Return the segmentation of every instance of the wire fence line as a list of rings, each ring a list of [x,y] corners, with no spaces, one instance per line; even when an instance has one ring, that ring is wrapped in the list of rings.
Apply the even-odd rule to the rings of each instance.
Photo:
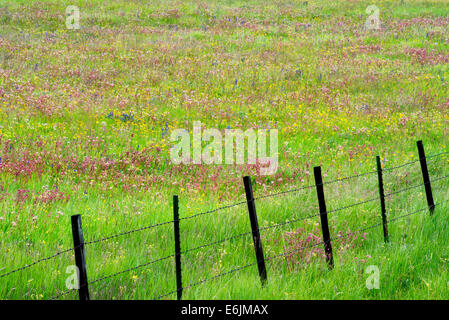
[[[449,151],[444,151],[446,152],[442,152],[428,156],[424,157],[426,158],[421,158],[399,165],[392,167],[383,168],[382,171],[387,171],[385,172],[396,170],[419,162],[422,160],[426,159],[428,161],[426,162],[434,161],[434,159],[442,155],[449,154]]]
[[[333,213],[344,210],[357,206],[371,202],[381,199],[378,197],[374,197],[376,198],[372,198],[355,203],[342,207],[327,211],[326,213]]]
[[[90,285],[95,283],[101,281],[120,275],[127,272],[133,271],[146,266],[174,257],[176,255],[170,255],[159,259],[153,260],[125,270],[108,275],[92,281],[86,285]],[[181,254],[185,254],[191,252],[204,248],[218,244],[247,235],[251,234],[253,232],[246,232],[217,241],[196,247],[182,251]],[[70,289],[58,295],[51,298],[52,301],[60,297],[78,289]]]
[[[322,185],[327,185],[332,184],[349,180],[365,176],[373,174],[377,174],[378,173],[377,169],[376,171],[371,171],[354,175],[342,178],[336,179],[329,181],[323,183]]]
[[[113,235],[107,237],[94,240],[90,241],[84,242],[85,245],[89,245],[101,242],[107,241],[111,239],[141,231],[146,230],[165,225],[171,224],[175,221],[167,221],[165,222],[164,222],[147,226],[132,230]]]
[[[201,249],[212,246],[232,240],[243,237],[247,235],[249,235],[253,232],[244,232],[246,233],[241,233],[237,235],[236,235],[223,239],[213,242],[203,245],[198,246],[190,249],[184,250],[186,251],[181,251],[181,254],[184,254],[199,250],[200,249]]]
[[[253,200],[258,200],[277,196],[282,195],[289,193],[296,192],[307,189],[315,188],[317,184],[312,184],[314,185],[308,185],[298,188],[291,189],[289,190],[257,197]],[[363,173],[357,174],[350,176],[336,179],[329,181],[327,181],[319,185],[327,185],[345,181],[357,178],[368,175],[374,174],[378,172],[379,171],[370,171]]]
[[[31,267],[35,265],[55,258],[64,253],[70,252],[85,245],[89,245],[107,241],[111,239],[138,232],[166,225],[172,224],[176,221],[185,220],[193,218],[202,215],[222,210],[246,203],[247,202],[240,202],[238,203],[221,207],[216,209],[204,212],[175,220],[167,221],[139,228],[116,234],[106,237],[85,242],[81,245],[66,249],[56,253],[50,256],[37,260],[31,263],[10,271],[3,274],[0,274],[0,278],[8,276],[11,274],[18,272]]]
[[[405,192],[410,190],[415,189],[419,187],[425,186],[426,183],[419,183],[421,184],[414,185],[404,188],[385,194],[385,197],[390,197],[397,194]]]
[[[285,222],[260,228],[258,229],[261,231],[262,231],[274,228],[278,228],[278,227],[287,225],[301,221],[302,221],[316,217],[320,216],[320,214],[314,214],[310,215],[296,219],[287,221]]]
[[[315,217],[319,217],[321,214],[314,214],[277,224],[265,227],[260,228],[260,231],[278,227],[305,220]],[[379,196],[372,198],[348,205],[331,210],[326,211],[326,213],[332,213],[344,210],[364,204],[375,201],[380,200]],[[388,197],[419,187],[425,186],[428,183],[422,183],[417,185],[416,185],[398,190],[384,195],[384,197]],[[445,179],[449,177],[449,175],[430,180],[430,183]]]
[[[85,242],[84,245],[94,244],[100,242],[106,241],[114,238],[149,229],[173,223],[176,220],[174,220],[164,222],[147,226],[113,235],[103,238]],[[36,264],[56,257],[74,249],[70,248],[57,253],[49,257],[38,260],[30,264],[4,274],[0,275],[1,278],[15,272],[23,270]],[[215,209],[179,219],[179,221],[193,218],[202,215],[233,207],[247,203],[243,201],[238,203],[237,203]],[[378,197],[370,199],[343,207],[328,211],[326,212],[329,213],[336,212],[380,199]],[[314,185],[286,191],[253,199],[255,200],[262,199],[267,197],[281,195],[286,193],[298,191],[304,189],[315,187]],[[342,181],[374,173],[378,171],[368,172],[344,178],[334,180],[323,184],[324,185]],[[306,217],[275,225],[263,228],[260,229],[262,230],[268,229],[283,225],[311,218],[318,215],[312,215]],[[409,187],[384,195],[387,197],[425,185],[426,184],[420,184]],[[448,175],[431,180],[434,182],[449,177]],[[444,154],[449,153],[449,152],[445,152],[433,156],[433,157]],[[402,166],[398,166],[397,168]]]
[[[444,175],[446,176],[439,177],[435,179],[431,179],[430,181],[431,183],[434,182],[441,180],[447,179],[449,176],[449,175]]]
[[[88,283],[88,285],[128,272],[147,266],[154,263],[175,257],[171,255],[148,262],[122,271],[103,277]],[[237,235],[196,247],[180,252],[184,254],[204,248],[218,244],[250,234],[253,232],[246,232]],[[319,214],[316,214],[305,217],[266,227],[259,228],[261,231],[285,225],[319,216]],[[382,223],[378,223],[373,225],[356,230],[343,235],[338,235],[334,238],[331,238],[332,241],[346,237],[353,234],[362,232],[382,225]],[[289,255],[301,250],[323,244],[325,242],[321,241],[311,246],[298,248],[282,254],[272,257],[264,258],[267,260],[271,260],[283,256]],[[410,213],[389,220],[388,222],[392,222],[429,209],[425,207]],[[256,265],[259,262],[255,262],[247,265],[216,276],[210,279],[209,280],[240,270],[250,266]],[[348,206],[340,208],[337,210],[345,209],[375,200],[380,199],[378,198],[367,200]],[[203,280],[183,288],[188,288],[202,283],[208,280]],[[172,294],[177,292],[177,290],[166,294],[157,298],[158,299]],[[76,289],[71,289],[56,297],[59,297]],[[448,201],[444,201],[434,205],[437,206]],[[334,210],[327,213],[338,211]]]
[[[442,152],[428,156],[426,156],[426,159],[432,159],[436,157],[440,157],[438,156],[449,154],[449,151],[445,151],[443,152]]]
[[[246,201],[242,201],[237,203],[236,203],[220,207],[219,208],[203,212],[189,216],[185,217],[179,219],[179,221],[184,220],[186,220],[198,217],[198,216],[202,216],[202,215],[214,213],[219,211],[231,208],[242,205],[246,203]]]
[[[211,210],[198,213],[185,217],[174,220],[159,223],[127,231],[102,238],[84,242],[81,245],[60,251],[50,256],[40,259],[16,269],[0,274],[0,278],[2,278],[31,267],[38,264],[55,258],[61,255],[72,251],[84,246],[106,241],[118,237],[170,224],[184,220],[192,219],[204,215],[213,213],[245,204],[250,200],[234,203]],[[377,173],[380,171],[371,171],[342,178],[336,179],[319,184],[309,185],[298,188],[253,198],[252,201],[254,201],[266,198],[279,196],[285,194],[313,188],[322,185],[327,185],[352,179]],[[137,266],[115,273],[103,277],[90,282],[85,285],[87,285],[108,279],[115,276],[141,268],[157,262],[172,258],[176,255],[171,255],[159,259],[153,260]],[[184,254],[245,236],[251,234],[253,230],[250,232],[246,232],[223,239],[202,245],[180,252],[180,254]],[[264,227],[257,229],[260,231],[271,229],[320,216],[320,214],[313,214],[307,216]],[[438,177],[427,182],[398,190],[384,195],[385,198],[409,190],[424,186],[433,182],[445,179],[449,177],[449,175]],[[375,197],[335,209],[326,211],[326,214],[340,211],[381,199],[379,197]],[[424,158],[413,161],[391,168],[383,169],[383,171],[391,171],[418,162]],[[435,159],[442,155],[449,154],[449,151],[425,157],[424,159]],[[60,294],[57,298],[68,293],[76,289],[71,289]],[[367,228],[371,228],[383,224],[381,223]],[[399,218],[396,218],[389,221],[394,221]],[[255,264],[251,264],[244,267],[250,266]]]
[[[402,189],[386,194],[385,193],[385,197],[390,197],[390,196],[410,190],[427,185],[433,182],[446,179],[449,177],[449,175],[444,175],[446,176],[439,177],[435,179],[433,179],[428,182],[422,183],[408,187]]]
[[[94,244],[99,242],[103,242],[117,237],[125,235],[144,230],[168,224],[173,223],[173,221],[168,221],[170,222],[165,222],[136,229],[121,233],[110,236],[103,238],[85,242],[83,244],[70,248],[60,251],[50,256],[40,259],[16,269],[10,271],[6,273],[0,275],[0,278],[5,277],[9,275],[23,270],[31,267],[35,265],[46,261],[51,260],[65,253],[73,251],[86,245]]]
[[[418,160],[414,160],[403,164],[392,167],[383,168],[382,170],[383,172],[387,172],[399,169],[416,163],[419,162],[419,158]]]
[[[211,277],[194,282],[182,288],[183,289],[188,289],[202,284],[206,282],[214,280],[230,274],[236,272],[240,271],[253,266],[257,265],[261,260],[246,265],[234,268],[230,270]],[[270,261],[279,258],[288,256],[305,249],[310,249],[324,244],[324,241],[320,241],[308,246],[304,246],[279,254],[273,256],[265,257],[265,259]],[[359,233],[381,226],[384,223],[376,223],[376,224],[365,227],[360,228],[354,231],[345,234],[334,236],[336,237],[331,238],[332,241],[340,239],[345,238],[354,234]],[[394,222],[403,218],[428,210],[428,207],[422,208],[404,215],[388,220],[389,223]],[[178,292],[178,290],[174,290],[159,296],[155,297],[154,300],[158,300],[165,297],[169,296]],[[449,201],[444,201],[436,204],[434,205],[436,206]]]
[[[238,267],[212,277],[195,282],[183,287],[183,289],[188,289],[204,283],[247,268],[256,265],[261,261],[257,261],[240,267]],[[157,262],[169,259],[174,257],[174,254],[163,258],[158,259],[133,267],[89,282],[88,285],[105,280],[112,277],[144,267]],[[303,246],[277,255],[266,257],[265,260],[273,260],[282,257],[288,256],[305,249],[309,249],[324,244],[324,241],[320,241],[308,246]],[[360,228],[354,231],[344,234],[340,234],[332,238],[331,241],[337,240],[381,226],[384,223],[376,223],[376,224]],[[428,207],[424,207],[401,216],[389,219],[388,223],[394,222],[409,216],[428,210]],[[192,251],[211,245],[226,241],[240,236],[249,234],[252,232],[248,232],[209,244],[184,251],[181,253],[186,253]],[[155,298],[157,300],[169,296],[177,292],[179,290],[174,290]],[[57,296],[51,298],[52,300],[56,299],[78,289],[70,289]],[[438,206],[449,201],[441,201],[443,202],[436,203],[435,206]],[[268,228],[260,228],[262,230]]]
[[[171,256],[166,256],[162,258],[156,259],[130,268],[105,276],[99,278],[95,280],[91,281],[86,284],[80,285],[79,288],[67,290],[58,295],[51,298],[51,300],[54,300],[71,292],[74,291],[78,290],[80,288],[108,279],[119,275],[139,269],[153,264],[162,261],[169,259],[174,257],[176,255],[169,255]]]
[[[334,179],[334,180],[324,182],[320,185],[327,185],[345,181],[365,176],[373,174],[377,174],[378,173],[377,169],[372,171],[370,171],[346,177]],[[317,187],[314,183],[313,185],[308,185],[298,188],[291,189],[289,190],[257,197],[253,200],[258,200],[268,198],[299,191]],[[392,171],[412,164],[416,163],[420,161],[419,159],[409,162],[394,167],[388,168],[383,168],[382,171]],[[429,156],[426,156],[426,159],[431,159],[442,155],[449,154],[449,151],[443,152]]]
[[[307,185],[302,187],[288,190],[275,193],[262,196],[260,196],[253,199],[255,200],[259,200],[267,198],[275,197],[286,194],[303,190],[310,189],[315,187],[315,185]]]
[[[73,250],[73,248],[68,249],[64,250],[63,250],[52,255],[44,258],[42,258],[31,263],[18,268],[5,273],[0,275],[0,279],[1,278],[8,276],[12,274],[26,269],[31,267],[35,265],[46,261],[51,260],[65,253],[69,252]]]

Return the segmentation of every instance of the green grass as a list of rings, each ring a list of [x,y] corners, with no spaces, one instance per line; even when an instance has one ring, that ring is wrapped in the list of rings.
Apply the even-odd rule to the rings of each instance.
[[[449,5],[446,1],[377,1],[382,28],[378,31],[364,30],[368,1],[150,1],[73,1],[3,1],[0,5],[0,261],[0,274],[71,247],[70,215],[81,214],[86,242],[172,219],[171,197],[179,193],[181,218],[244,199],[242,176],[251,175],[256,197],[313,184],[313,166],[322,165],[325,181],[375,170],[375,155],[381,155],[383,167],[391,167],[417,159],[416,140],[423,140],[427,155],[448,151]],[[426,210],[390,224],[390,244],[383,244],[382,226],[368,230],[365,239],[339,240],[334,242],[335,268],[329,272],[320,251],[307,251],[306,257],[280,258],[267,262],[268,284],[261,288],[256,265],[185,290],[185,299],[448,299],[447,288],[447,204],[440,205],[431,217]],[[170,161],[170,131],[181,128],[192,129],[193,121],[200,121],[208,128],[274,128],[279,130],[279,169],[273,176],[260,176],[254,166],[173,165]],[[87,268],[90,281],[173,254],[173,225],[164,225],[87,246]],[[90,285],[92,299],[151,299],[176,289],[173,258]],[[71,252],[1,279],[0,294],[1,299],[48,299],[66,290],[66,268],[75,263]],[[247,236],[183,255],[183,277],[185,286],[255,261],[251,237]],[[242,205],[181,222],[181,245],[184,250],[250,231],[246,205]],[[262,227],[319,213],[314,188],[256,201],[259,222]],[[318,217],[262,232],[265,255],[270,257],[302,244],[310,232],[320,235]],[[374,174],[324,187],[329,211],[377,196],[377,178]],[[381,222],[379,201],[375,201],[330,214],[331,237]],[[392,219],[427,206],[423,186],[387,199],[388,216]],[[422,183],[419,162],[384,175],[387,193]],[[81,13],[81,30],[68,30],[65,25],[65,6],[78,5]],[[431,179],[447,175],[448,156],[442,156],[429,163]],[[380,269],[380,289],[367,290],[365,269],[372,264]],[[448,182],[444,179],[432,183],[436,203],[448,200]],[[63,297],[76,299],[76,291]]]

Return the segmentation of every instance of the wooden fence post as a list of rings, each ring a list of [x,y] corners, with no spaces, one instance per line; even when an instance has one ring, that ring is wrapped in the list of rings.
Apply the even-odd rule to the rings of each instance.
[[[81,217],[78,213],[78,215],[72,215],[71,218],[72,232],[74,249],[75,259],[76,266],[78,270],[78,281],[79,289],[78,287],[79,297],[80,300],[90,300],[88,286],[86,263],[82,225],[81,221]]]
[[[418,150],[421,167],[425,189],[427,201],[431,216],[433,214],[435,206],[432,192],[430,180],[427,165],[423,144],[421,140],[420,139],[417,143]]]
[[[251,225],[253,240],[256,256],[260,278],[263,286],[267,280],[267,275],[266,270],[263,250],[260,235],[257,216],[256,211],[251,182],[250,176],[246,176],[243,178],[245,190],[247,202],[250,221]]]
[[[174,220],[174,228],[175,250],[175,258],[176,272],[177,294],[177,300],[181,300],[182,298],[183,287],[182,286],[182,281],[181,258],[180,236],[179,225],[179,209],[178,196],[174,194],[173,198]]]
[[[381,213],[383,224],[384,242],[387,243],[389,242],[388,230],[387,223],[386,214],[385,197],[384,190],[383,177],[381,161],[379,156],[376,156],[377,167],[378,177],[379,192],[381,207]]]
[[[314,167],[314,171],[315,181],[318,199],[319,204],[321,224],[323,236],[324,246],[326,256],[326,260],[329,266],[329,269],[333,269],[334,265],[332,248],[329,230],[326,206],[322,179],[321,166],[316,166],[318,167]]]

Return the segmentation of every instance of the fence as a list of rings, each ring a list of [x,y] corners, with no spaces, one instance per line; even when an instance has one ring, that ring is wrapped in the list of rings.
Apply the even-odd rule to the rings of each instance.
[[[315,184],[276,193],[265,195],[255,198],[253,194],[252,186],[250,177],[246,176],[243,179],[246,197],[246,201],[239,202],[182,218],[179,218],[178,195],[173,197],[174,220],[146,226],[103,238],[90,241],[84,241],[83,232],[80,215],[71,216],[73,247],[56,253],[0,275],[0,279],[26,269],[45,261],[53,259],[65,253],[73,251],[76,265],[78,269],[78,288],[65,291],[51,298],[56,299],[78,289],[79,300],[89,300],[89,285],[100,282],[122,274],[146,267],[158,262],[171,259],[175,259],[176,277],[176,289],[153,299],[160,299],[177,293],[177,300],[182,299],[183,290],[187,289],[241,270],[257,265],[259,276],[263,287],[268,278],[265,262],[282,257],[286,257],[301,250],[323,245],[327,264],[330,271],[334,266],[332,241],[382,226],[384,242],[389,242],[388,224],[427,210],[432,215],[436,206],[442,205],[445,201],[435,203],[432,191],[432,183],[449,177],[449,174],[430,180],[427,162],[449,152],[443,152],[426,157],[422,141],[417,141],[418,159],[390,168],[382,168],[380,157],[376,157],[377,170],[324,182],[321,171],[321,167],[314,167]],[[174,225],[175,253],[158,259],[152,260],[128,269],[101,277],[92,281],[88,281],[85,254],[85,246],[110,240],[114,238],[170,224]],[[215,245],[251,234],[252,236],[255,254],[255,262],[219,274],[184,286],[182,279],[182,256],[187,253]],[[247,205],[251,230],[240,234],[182,251],[180,240],[180,222],[245,204]],[[280,223],[260,228],[258,223],[256,205],[257,200],[279,196],[312,188],[316,189],[319,208],[319,213]],[[322,241],[265,258],[264,254],[260,232],[319,216],[321,223]],[[332,210],[327,210],[324,190],[324,186],[360,177],[377,174],[379,193],[377,197],[355,203]],[[349,233],[331,237],[329,230],[328,214],[340,211],[374,201],[379,201],[380,205],[379,223],[358,229]],[[387,219],[385,199],[394,195],[424,186],[427,206],[417,210],[392,219]],[[418,162],[420,163],[423,183],[404,188],[387,194],[384,191],[383,173],[393,171]]]

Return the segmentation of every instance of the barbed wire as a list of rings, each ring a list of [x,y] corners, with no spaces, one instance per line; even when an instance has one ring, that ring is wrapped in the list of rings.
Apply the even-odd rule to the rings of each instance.
[[[86,242],[78,246],[94,244],[100,242],[106,241],[114,238],[149,229],[173,223],[176,221],[172,220],[131,230],[106,237]],[[31,263],[0,275],[0,279],[4,277],[31,267],[35,265],[52,259],[78,248],[75,247],[58,252],[48,257],[42,258]],[[224,206],[211,210],[194,214],[190,216],[179,219],[179,221],[191,219],[199,216],[216,212],[244,204],[247,202],[244,201]],[[412,161],[408,162],[404,164],[389,168],[384,168],[383,171],[390,171],[404,167],[418,162],[423,159],[433,159],[445,154],[449,154],[449,151],[445,151]],[[254,198],[256,200],[282,195],[288,193],[295,192],[316,187],[316,185],[308,185],[302,187]],[[405,188],[386,194],[385,197],[387,197],[425,185],[429,183],[448,178],[448,175],[433,179],[428,182]],[[241,234],[193,248],[181,253],[185,253],[189,252],[217,244],[252,233],[247,232]],[[315,214],[274,225],[265,227],[259,229],[260,231],[270,229],[319,216],[319,214]],[[337,179],[322,183],[326,185],[351,179],[372,174],[379,172],[377,170]],[[377,197],[328,211],[326,213],[331,213],[343,210],[380,199]],[[160,260],[156,260],[109,276],[95,280],[98,281],[151,264]],[[169,258],[165,256],[162,260]]]
[[[246,235],[249,235],[253,232],[249,231],[251,232],[247,232],[236,235],[223,239],[213,242],[203,245],[198,246],[191,249],[188,249],[184,251],[180,252],[180,254],[183,254],[198,250],[204,248],[222,243],[226,242],[227,241],[242,237]]]
[[[164,225],[175,222],[173,221],[165,222],[136,229],[121,233],[113,235],[103,238],[85,242],[81,244],[76,247],[74,247],[60,251],[53,255],[40,259],[16,269],[10,271],[6,273],[0,275],[0,278],[2,278],[31,267],[37,264],[50,260],[59,256],[63,254],[74,250],[84,245],[88,245],[109,240],[117,237],[125,235],[144,230]]]
[[[114,235],[100,239],[95,240],[84,243],[87,245],[109,240],[113,238],[129,234],[164,225],[176,222],[175,220],[160,223],[132,230]],[[246,203],[246,201],[242,201],[237,203],[232,204],[211,210],[203,212],[179,219],[179,221],[191,219],[203,215],[208,214],[238,206]],[[272,197],[288,193],[295,192],[315,187],[317,185],[309,185],[302,187],[264,196],[253,198],[256,200]],[[375,173],[378,171],[371,171],[343,178],[333,180],[328,182],[324,182],[323,185],[331,184],[337,182],[339,182]],[[379,199],[380,198],[374,198],[341,208],[329,211],[327,212],[329,213],[342,210]],[[422,184],[416,186],[404,189],[385,195],[385,197],[408,190],[424,185]],[[441,155],[449,152],[445,152],[433,156],[433,157]],[[440,178],[433,180],[436,181],[442,179]]]
[[[375,201],[381,199],[378,197],[374,197],[376,198],[371,198],[366,200],[360,201],[362,202],[355,203],[345,206],[335,209],[327,211],[326,213],[333,213],[344,210],[367,203]]]
[[[240,271],[249,267],[254,266],[263,261],[262,259],[258,261],[254,262],[240,267],[234,268],[226,272],[218,274],[218,275],[198,281],[190,284],[181,289],[188,289],[193,287],[204,283],[227,275],[236,272]],[[270,261],[275,259],[281,257],[287,256],[304,249],[308,249],[324,244],[324,240],[319,242],[311,245],[293,249],[293,250],[272,256],[267,256],[264,260],[268,260]],[[153,299],[157,300],[175,293],[179,290],[174,290],[162,295],[161,295]]]
[[[181,289],[188,289],[193,287],[204,283],[227,275],[236,272],[240,271],[249,267],[254,266],[263,261],[263,259],[255,262],[239,267],[232,269],[228,271],[209,278],[204,279],[190,284]],[[324,240],[319,242],[308,246],[303,246],[283,253],[272,256],[266,257],[264,260],[268,260],[270,261],[280,257],[284,257],[305,249],[308,249],[324,244]],[[338,235],[330,239],[330,241],[335,241],[335,240],[347,237],[356,233],[360,233],[383,225],[383,221],[369,226],[360,228],[356,230],[342,235]],[[428,210],[428,207],[425,207],[401,216],[388,220],[388,223],[390,223],[423,211]],[[174,290],[153,299],[157,300],[163,298],[178,292],[178,290]],[[438,202],[435,206],[442,204],[449,201]]]
[[[41,263],[50,260],[59,256],[70,251],[74,250],[74,248],[70,248],[56,253],[50,256],[43,258],[42,258],[31,263],[5,273],[0,275],[0,278],[2,278],[14,273],[18,272],[31,267],[39,263]]]
[[[316,186],[314,185],[307,185],[305,186],[280,192],[261,196],[254,198],[254,200],[259,200],[267,198],[274,197],[285,194],[289,193],[296,192],[307,189],[313,188]]]
[[[260,228],[258,229],[261,231],[267,230],[270,229],[275,228],[293,223],[309,219],[311,218],[320,216],[320,214],[313,214],[307,216],[292,220],[291,220],[273,225],[268,226]]]
[[[173,220],[132,230],[96,240],[85,242],[84,245],[92,244],[128,234],[164,225],[175,222]],[[40,259],[34,262],[1,275],[0,278],[7,276],[13,273],[18,272],[31,267],[37,264],[54,258],[62,254],[75,249],[76,248],[71,248],[59,252],[51,256]],[[319,214],[314,214],[308,216],[265,227],[258,229],[261,231],[271,229],[319,216]],[[237,235],[190,249],[184,252],[185,253],[222,243],[251,233],[252,232],[248,232]],[[344,210],[380,199],[379,197],[376,197],[328,211],[326,213],[332,213]],[[387,194],[383,197],[388,197],[413,189],[423,186],[427,183],[420,184],[401,189]],[[445,175],[431,180],[430,183],[445,179],[449,177],[449,175]],[[238,204],[242,204],[246,202],[241,202]],[[226,207],[215,209],[218,210]],[[445,154],[446,153],[442,153],[438,155]],[[207,214],[205,212],[201,214]],[[186,219],[184,218],[179,220]],[[194,216],[190,216],[189,218]]]
[[[165,225],[174,223],[175,222],[189,219],[202,215],[209,213],[211,213],[229,208],[246,203],[247,202],[241,202],[226,206],[225,206],[209,211],[204,212],[190,216],[182,218],[178,220],[173,220],[159,223],[139,228],[116,234],[106,237],[89,241],[85,242],[84,241],[84,245],[89,245],[97,243],[102,242],[118,237],[153,228],[158,227]]]
[[[382,168],[383,173],[384,172],[387,172],[395,170],[401,168],[414,164],[420,161],[421,160],[417,159],[403,164],[392,167]]]
[[[431,183],[448,178],[449,176],[449,175],[445,175],[445,176],[440,177],[433,179],[432,179],[428,182],[423,183],[408,187],[392,192],[385,195],[384,197],[389,197],[393,195],[407,191],[413,189],[424,186]]]
[[[285,222],[272,225],[265,227],[259,228],[260,232],[268,229],[275,228],[297,222],[309,219],[316,217],[318,217],[322,214],[319,213],[317,214],[313,214],[303,217],[297,219],[291,220]],[[380,199],[379,197],[375,197],[375,198],[368,199],[363,201],[352,204],[332,210],[327,211],[326,213],[332,213],[347,209],[353,207]]]
[[[407,214],[397,217],[393,218],[389,220],[388,221],[388,222],[392,222],[402,218],[407,217],[414,214],[418,213],[422,211],[429,210],[429,206],[423,208]],[[448,202],[449,200],[444,200],[446,201],[441,201],[433,205],[436,207],[437,206],[441,206],[443,204]]]
[[[247,232],[236,235],[223,239],[213,242],[180,252],[181,255],[194,251],[207,247],[222,243],[227,241],[241,237],[247,235],[249,235],[253,232]],[[304,217],[270,226],[259,228],[259,231],[261,231],[281,226],[290,224],[296,222],[319,216],[319,214],[315,214]],[[338,210],[328,211],[333,212],[340,210],[372,201],[379,199],[377,198],[371,199],[360,202],[346,207],[340,208]],[[126,270],[100,279],[92,282],[93,283],[103,279],[108,278],[130,270]],[[143,265],[129,269],[132,270],[146,265],[148,264],[143,264]],[[173,293],[168,293],[167,296]],[[169,257],[174,257],[174,255],[173,255]]]
[[[447,175],[433,179],[430,180],[430,183],[445,179],[449,177],[449,175]]]
[[[108,279],[115,276],[141,268],[148,265],[174,257],[176,255],[172,255],[157,259],[116,273],[99,278],[88,283],[88,285]],[[204,279],[186,286],[182,289],[187,289],[218,278],[244,269],[255,265],[262,261],[256,261],[256,262],[232,269],[228,271],[209,278]],[[325,243],[321,241],[309,246],[305,246],[288,251],[277,255],[266,257],[265,260],[273,260],[277,258],[289,255],[304,249],[308,249]],[[332,241],[339,239],[377,227],[383,224],[383,222],[361,228],[343,235],[338,235],[329,239]],[[201,246],[181,252],[181,254],[185,253],[218,243],[222,242],[244,235],[251,234],[248,232],[202,246]],[[387,220],[390,223],[423,211],[428,210],[428,207],[422,208],[404,215]],[[56,299],[78,289],[70,289],[51,299]],[[179,290],[174,290],[155,298],[157,300],[175,293]],[[435,206],[448,202],[449,200],[437,203]]]
[[[323,182],[322,186],[323,185],[326,185],[331,184],[348,180],[361,177],[364,176],[373,174],[377,174],[378,171],[377,170],[375,171],[371,171],[354,175],[346,177],[336,179],[329,181]]]
[[[234,207],[246,203],[246,201],[242,201],[242,202],[235,203],[208,211],[203,212],[189,216],[178,219],[180,220],[175,220],[167,221],[139,228],[116,234],[106,237],[85,242],[84,241],[84,245],[89,245],[97,243],[102,242],[118,237],[153,228],[158,227],[169,224],[179,221],[191,219],[199,216],[207,214]]]
[[[430,159],[441,156],[442,155],[449,154],[449,151],[444,151],[446,152],[440,152],[440,153],[428,156],[425,157],[428,159]]]
[[[79,289],[70,289],[68,290],[63,292],[58,295],[51,297],[50,296],[50,300],[54,300],[59,299],[59,298],[77,290]]]
[[[320,185],[327,185],[348,180],[365,176],[373,174],[377,174],[378,173],[377,169],[372,171],[366,172],[332,180],[324,182]],[[254,198],[254,200],[257,200],[276,196],[281,195],[288,193],[300,191],[302,190],[316,187],[316,183],[312,185],[308,185],[301,187],[289,190],[271,194],[266,195]],[[394,167],[388,168],[383,168],[382,171],[390,171],[404,167],[418,162],[422,159],[429,159],[437,157],[445,154],[449,154],[449,151],[432,155],[405,163]]]
[[[168,221],[143,227],[136,229],[131,230],[117,234],[112,235],[107,237],[94,240],[90,241],[84,242],[85,245],[88,245],[106,241],[114,238],[138,232],[149,229],[173,223],[176,220],[171,220],[173,221]]]
[[[118,237],[145,230],[176,222],[172,220],[136,229],[131,230],[121,233],[114,235],[109,236],[104,238],[91,241],[84,243],[87,245],[109,240]],[[223,210],[242,205],[246,203],[246,201],[239,202],[224,206],[211,210],[194,214],[190,216],[184,217],[179,219],[179,221],[191,219],[200,216],[217,212]],[[254,200],[258,200],[266,198],[273,197],[293,192],[297,192],[303,190],[312,188],[317,186],[315,185],[308,185],[302,187],[267,195],[254,198]],[[346,177],[332,180],[332,181],[325,182],[321,185],[326,185],[344,181],[355,178],[368,175],[377,173],[379,171],[376,170]],[[420,160],[415,160],[399,166],[383,169],[383,171],[390,171],[414,163],[418,162]],[[448,154],[449,151],[432,155],[425,157],[428,159],[437,157],[444,154]],[[346,207],[347,208],[375,200],[372,199],[365,202],[363,202]],[[332,211],[337,211],[341,210],[346,208],[344,208],[334,210]]]
[[[258,200],[273,197],[289,193],[296,192],[307,189],[314,188],[316,187],[316,183],[312,185],[308,185],[301,187],[284,191],[279,192],[262,196],[261,196],[254,198],[254,200]],[[329,181],[323,183],[322,185],[326,185],[344,181],[364,176],[372,174],[377,173],[377,171],[369,171],[371,172],[367,172],[350,176],[336,179]]]
[[[100,281],[102,281],[115,276],[141,268],[170,258],[174,258],[176,255],[171,255],[162,258],[145,263],[116,273],[91,281],[86,285],[90,285]],[[180,252],[181,255],[210,246],[231,240],[235,238],[242,237],[242,236],[251,234],[253,232],[247,232],[241,234],[230,237],[214,242],[210,243]],[[70,289],[56,296],[51,298],[52,301],[71,292],[79,289]],[[84,287],[85,285],[80,286]]]
[[[256,265],[259,262],[254,262],[256,263],[247,264],[247,265],[236,268],[209,278],[204,279],[194,283],[192,283],[182,288],[184,289],[188,289],[195,286],[199,285],[208,281],[210,281],[238,271],[248,268],[248,267]],[[158,297],[154,298],[154,300],[158,300],[164,297],[168,296],[177,292],[179,290],[175,290],[167,293]]]
[[[188,289],[190,288],[204,283],[224,276],[256,265],[260,262],[262,262],[262,260],[261,260],[239,267],[238,267],[212,277],[201,280],[190,284],[182,288],[183,289]],[[174,290],[162,295],[157,297],[153,300],[158,300],[164,297],[168,296],[177,292],[179,290]],[[290,252],[276,256],[270,257],[266,257],[265,260],[271,260],[278,257],[278,256],[290,254],[292,253]],[[308,247],[311,247],[316,246],[324,243],[325,242],[322,242],[318,243]],[[295,251],[299,251],[299,250],[307,247],[303,247],[299,249],[295,249]]]
[[[414,164],[420,161],[425,159],[430,161],[435,161],[433,160],[428,160],[435,158],[445,154],[449,154],[449,151],[444,151],[446,152],[442,152],[435,154],[427,156],[399,165],[392,167],[383,168],[382,171],[386,171],[386,172],[395,170],[406,166]]]
[[[247,268],[253,266],[257,265],[258,263],[264,261],[260,260],[240,267],[235,268],[223,273],[218,274],[218,275],[195,282],[183,287],[183,289],[187,289],[218,278]],[[319,242],[311,245],[293,249],[293,250],[272,256],[267,256],[264,260],[268,260],[270,261],[275,259],[281,257],[287,256],[304,249],[308,249],[324,244],[324,240]],[[179,290],[173,290],[163,295],[156,297],[155,300],[158,300],[164,297],[168,296],[177,292]]]
[[[429,207],[424,207],[426,208],[422,208],[413,212],[409,213],[408,214],[393,218],[390,219],[386,222],[390,223],[403,218],[410,216],[415,214],[429,209]],[[442,203],[437,204],[439,205]]]
[[[419,184],[411,186],[388,193],[384,195],[385,198],[388,197],[413,189],[424,186],[427,183],[423,183]]]
[[[242,201],[236,203],[224,206],[211,210],[203,212],[189,216],[185,217],[179,219],[179,221],[186,220],[190,219],[195,218],[202,215],[208,214],[227,209],[241,205],[247,203],[246,201]]]
[[[313,184],[314,185],[308,185],[301,187],[280,192],[266,195],[265,196],[261,196],[254,198],[254,200],[258,200],[266,198],[273,197],[280,195],[282,195],[288,193],[300,191],[306,189],[315,188],[317,185]],[[371,171],[358,174],[346,177],[334,179],[334,180],[324,182],[318,185],[320,185],[327,185],[352,179],[368,175],[377,173],[379,171],[375,170],[377,171]]]
[[[169,256],[165,256],[165,257],[150,261],[121,271],[105,276],[89,282],[88,281],[87,286],[108,279],[128,272],[133,271],[146,266],[175,257],[175,255],[171,255]],[[51,298],[51,300],[54,300],[73,291],[86,286],[86,284],[82,284],[79,288],[74,289],[70,289],[58,295]]]

